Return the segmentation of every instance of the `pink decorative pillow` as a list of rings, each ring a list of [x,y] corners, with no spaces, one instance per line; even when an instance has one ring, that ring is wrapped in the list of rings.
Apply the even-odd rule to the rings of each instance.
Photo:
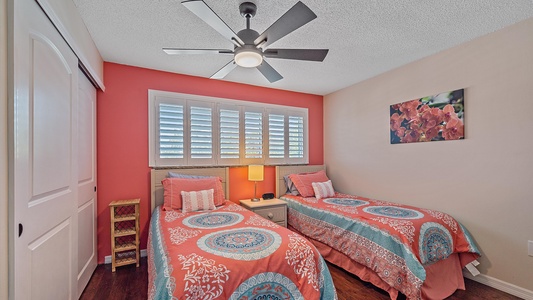
[[[214,194],[214,189],[208,189],[210,190],[195,191],[189,192],[181,191],[181,195],[183,200],[182,207],[182,212],[186,213],[187,212],[209,210],[215,209],[213,194]]]
[[[222,186],[221,179],[218,177],[210,177],[208,178],[193,179],[189,178],[165,178],[162,182],[164,189],[164,203],[163,207],[165,210],[178,209],[182,209],[182,200],[181,191],[185,191],[187,192],[213,189],[214,191],[213,197],[215,206],[223,205],[225,201],[224,193]]]
[[[320,171],[312,173],[302,174],[292,174],[288,176],[292,181],[296,187],[299,193],[304,197],[311,197],[315,195],[312,185],[313,182],[325,182],[329,180],[324,170],[320,170]]]
[[[331,180],[329,180],[325,182],[313,182],[312,185],[315,195],[316,198],[319,199],[330,197],[333,197],[335,194],[335,192],[332,185]]]

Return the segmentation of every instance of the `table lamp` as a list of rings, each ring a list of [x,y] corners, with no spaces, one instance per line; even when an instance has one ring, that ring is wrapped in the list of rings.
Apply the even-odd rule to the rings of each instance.
[[[250,201],[256,202],[260,200],[257,196],[256,192],[257,182],[258,181],[263,181],[264,179],[264,166],[262,165],[249,165],[248,168],[248,180],[250,181],[254,181],[254,198]]]

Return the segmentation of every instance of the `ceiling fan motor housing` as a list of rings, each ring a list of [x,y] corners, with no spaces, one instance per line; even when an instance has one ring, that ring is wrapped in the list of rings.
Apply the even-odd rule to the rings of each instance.
[[[246,45],[251,45],[255,46],[254,43],[255,40],[258,36],[259,38],[259,33],[256,31],[252,29],[243,29],[237,33],[237,35],[245,44]]]

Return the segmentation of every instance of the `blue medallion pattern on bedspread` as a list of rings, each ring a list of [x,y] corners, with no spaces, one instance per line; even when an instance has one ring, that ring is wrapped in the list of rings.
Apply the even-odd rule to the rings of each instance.
[[[320,242],[342,253],[358,263],[371,269],[386,283],[403,293],[410,299],[420,299],[421,289],[426,276],[425,266],[447,258],[453,253],[468,253],[472,259],[479,256],[479,252],[470,235],[463,226],[450,216],[441,212],[356,196],[337,193],[334,197],[312,201],[308,198],[286,194],[280,198],[288,203],[288,224],[302,234]]]
[[[285,300],[304,299],[295,284],[282,274],[270,272],[263,273],[253,276],[240,285],[231,296],[229,300],[249,299],[250,300]]]
[[[443,226],[437,223],[431,222],[427,222],[422,225],[420,233],[419,246],[419,254],[422,264],[433,263],[446,258],[453,252],[453,241],[450,232]]]
[[[238,223],[242,221],[243,217],[241,214],[229,212],[218,212],[214,213],[205,213],[188,217],[183,220],[183,224],[189,227],[196,228],[218,228],[230,226]]]
[[[419,219],[424,217],[424,214],[415,210],[411,209],[402,208],[393,206],[369,206],[371,207],[366,207],[362,210],[370,214],[386,217],[390,217],[400,219]]]
[[[197,244],[200,249],[213,254],[238,260],[256,260],[268,256],[278,249],[281,243],[281,237],[276,232],[265,229],[257,229],[249,227],[221,231],[208,234],[198,240]]]
[[[324,203],[333,204],[333,205],[350,206],[354,207],[368,204],[368,202],[356,199],[344,198],[328,198],[323,200]]]

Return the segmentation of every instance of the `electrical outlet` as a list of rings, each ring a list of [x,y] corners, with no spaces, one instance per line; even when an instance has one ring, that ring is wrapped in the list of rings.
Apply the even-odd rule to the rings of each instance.
[[[529,256],[533,256],[533,241],[528,241],[528,254]]]

